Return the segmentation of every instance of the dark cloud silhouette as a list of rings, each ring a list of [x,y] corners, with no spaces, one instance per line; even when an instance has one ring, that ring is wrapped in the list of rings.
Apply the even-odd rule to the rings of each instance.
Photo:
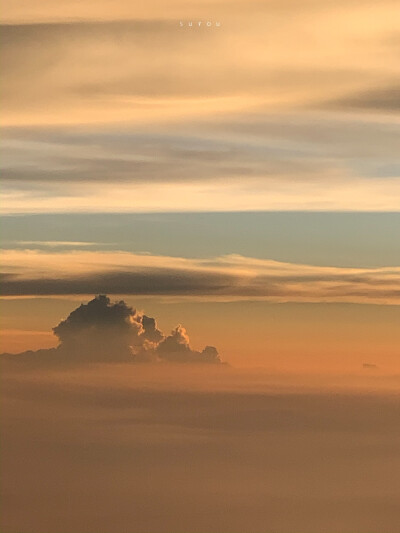
[[[24,272],[19,273],[10,271],[3,273],[2,284],[2,296],[94,294],[104,290],[109,294],[120,295],[175,295],[204,296],[236,298],[259,298],[298,301],[339,301],[344,299],[359,302],[397,301],[400,295],[398,266],[382,269],[367,269],[316,267],[308,267],[304,269],[302,265],[289,265],[282,263],[282,273],[278,274],[274,265],[266,261],[257,269],[250,263],[252,275],[241,272],[239,266],[247,263],[236,263],[233,257],[232,263],[226,263],[223,270],[216,261],[214,269],[211,261],[208,270],[201,271],[198,267],[203,265],[192,260],[185,269],[180,266],[156,267],[127,266],[125,270],[111,271],[106,270],[76,275],[72,274],[67,277],[56,277],[56,274],[42,277],[34,276],[30,277]],[[149,322],[146,327],[150,336],[151,326]]]
[[[143,336],[144,330],[142,323],[142,317],[122,301],[113,304],[106,295],[100,295],[89,302],[78,307],[64,320],[59,323],[53,330],[60,342],[59,350],[80,358],[85,356],[96,360],[112,360],[116,358],[120,360],[129,360],[132,356],[134,348],[144,342]]]
[[[157,345],[156,352],[159,358],[175,362],[204,362],[211,363],[219,361],[218,351],[214,347],[208,346],[201,352],[197,351],[191,349],[188,336],[186,330],[183,326],[179,325],[172,331],[170,335],[166,337]]]
[[[234,285],[235,278],[232,274],[223,272],[199,272],[192,269],[156,268],[133,268],[129,271],[103,271],[96,274],[91,273],[75,276],[71,274],[68,278],[50,277],[21,279],[16,277],[14,273],[4,272],[2,282],[2,292],[4,296],[27,294],[43,295],[66,294],[93,294],[98,293],[105,288],[109,294],[167,294],[206,294],[227,293]]]
[[[139,313],[123,301],[112,303],[106,295],[98,295],[94,299],[72,311],[66,319],[62,321],[52,330],[59,340],[59,346],[48,350],[28,351],[18,355],[2,354],[11,357],[16,357],[20,360],[37,356],[44,362],[60,359],[68,361],[97,362],[156,362],[167,361],[185,363],[221,363],[216,347],[207,346],[202,352],[191,349],[189,338],[184,327],[180,325],[175,328],[169,336],[165,336],[158,328],[155,318]]]
[[[142,335],[149,341],[154,343],[158,343],[165,337],[162,333],[157,327],[156,320],[143,314],[141,322],[144,330]]]

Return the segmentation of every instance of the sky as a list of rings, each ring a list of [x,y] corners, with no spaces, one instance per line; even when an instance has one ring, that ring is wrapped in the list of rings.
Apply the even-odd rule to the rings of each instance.
[[[51,329],[81,303],[89,301],[96,293],[106,293],[114,300],[124,299],[129,305],[156,318],[164,331],[170,330],[180,323],[184,324],[197,350],[208,344],[216,346],[225,361],[240,367],[263,367],[274,371],[346,373],[365,372],[364,364],[374,364],[378,373],[398,374],[399,370],[399,238],[400,216],[396,213],[288,213],[241,213],[143,214],[53,214],[6,216],[3,221],[4,249],[2,253],[3,267],[3,298],[0,314],[2,325],[2,351],[13,352],[57,346],[57,340]]]
[[[398,533],[399,506],[400,264],[400,86],[399,82],[400,16],[397,0],[146,0],[5,0],[1,14],[1,168],[0,207],[2,279],[0,302],[1,432],[1,531],[8,533],[332,533]]]
[[[398,372],[398,334],[392,326],[399,319],[400,273],[399,86],[398,82],[399,14],[395,1],[279,1],[159,2],[112,1],[59,2],[16,0],[5,4],[2,14],[2,136],[2,182],[3,334],[0,348],[7,352],[53,346],[58,342],[50,329],[79,303],[87,302],[96,294],[108,294],[156,317],[166,328],[175,327],[169,316],[181,314],[175,321],[188,323],[198,348],[209,335],[227,359],[240,366],[297,367],[331,369],[321,351],[338,355],[336,368],[359,371],[363,353],[388,372]],[[350,313],[353,330],[336,336],[336,328],[347,328]],[[244,330],[243,340],[234,336],[233,331]]]
[[[200,3],[193,0],[139,3],[131,0],[66,2],[16,0],[5,4],[2,15],[2,65],[6,75],[2,83],[3,121],[3,212],[8,214],[54,212],[134,212],[279,210],[336,211],[397,211],[400,201],[398,146],[399,140],[399,86],[398,82],[399,14],[396,1],[269,0],[244,2],[240,0]]]

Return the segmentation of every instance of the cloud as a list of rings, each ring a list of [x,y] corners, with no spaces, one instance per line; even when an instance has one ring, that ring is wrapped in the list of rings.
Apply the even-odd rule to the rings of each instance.
[[[398,464],[399,417],[398,377],[382,380],[373,373],[364,372],[362,378],[303,378],[296,374],[292,378],[260,370],[229,369],[216,365],[201,368],[190,365],[155,367],[148,365],[99,365],[65,371],[2,372],[2,532],[36,532],[178,533],[253,532],[295,533],[301,532],[398,532],[399,482],[394,470]]]
[[[210,363],[219,361],[218,352],[214,347],[208,346],[201,352],[195,351],[190,348],[188,335],[185,328],[183,326],[179,325],[172,331],[170,335],[164,338],[158,345],[156,349],[156,352],[159,357],[166,360],[174,362],[208,362]]]
[[[43,4],[33,9],[25,5],[8,9],[3,29],[3,123],[15,129],[4,137],[3,202],[8,212],[69,211],[116,211],[309,209],[396,210],[399,202],[396,120],[386,115],[373,121],[366,112],[333,123],[330,102],[369,88],[378,78],[389,84],[398,63],[398,51],[386,38],[397,30],[398,22],[393,2],[320,2],[314,0],[299,2],[213,2],[212,16],[222,15],[221,31],[180,31],[178,20],[193,16],[210,16],[210,5],[173,3],[167,11],[158,3],[136,9],[122,0],[114,7],[106,3],[70,8]],[[306,119],[302,129],[295,122],[295,112]],[[31,128],[30,138],[24,138],[23,128]],[[63,129],[63,134],[48,129],[57,125]],[[255,128],[260,128],[264,135],[255,135]],[[184,191],[182,184],[196,185]],[[242,122],[257,125],[252,130]],[[384,97],[395,103],[395,95]],[[394,181],[380,180],[383,174]],[[385,45],[385,61],[380,60]]]
[[[156,344],[160,342],[164,337],[161,331],[157,327],[156,321],[154,318],[143,315],[141,321],[143,329],[142,335],[149,341]]]
[[[61,352],[65,352],[79,358],[87,356],[91,358],[111,361],[116,357],[123,360],[129,360],[132,355],[132,347],[140,344],[142,335],[144,331],[141,321],[141,316],[136,314],[136,312],[122,301],[112,304],[107,296],[101,295],[72,311],[68,317],[57,325],[53,330],[60,342],[59,348]]]
[[[2,175],[5,193],[31,191],[31,202],[39,190],[42,197],[63,194],[59,187],[68,183],[69,195],[85,185],[85,191],[96,185],[96,190],[106,187],[109,181],[144,186],[151,189],[160,184],[175,184],[202,183],[210,185],[228,180],[233,183],[246,177],[250,188],[256,179],[259,194],[267,184],[270,195],[276,179],[291,184],[317,182],[328,186],[342,177],[354,184],[354,177],[381,177],[383,168],[391,165],[391,176],[397,176],[400,127],[393,121],[380,121],[370,117],[362,120],[351,114],[345,119],[315,111],[311,114],[292,113],[285,116],[263,113],[255,115],[245,113],[219,120],[211,119],[198,123],[173,124],[168,129],[153,125],[151,133],[144,127],[113,129],[109,127],[98,128],[78,127],[73,131],[68,127],[48,128],[3,128]]]
[[[53,330],[59,341],[58,347],[47,350],[29,351],[17,355],[24,360],[36,356],[43,362],[60,359],[64,362],[158,362],[167,361],[183,363],[221,363],[216,347],[207,346],[202,352],[191,349],[189,337],[184,327],[180,325],[175,328],[169,336],[165,336],[158,328],[155,318],[139,313],[122,301],[112,303],[106,295],[99,295],[86,304],[82,304],[69,314],[67,318],[59,323]]]
[[[7,73],[2,85],[5,97],[3,120],[11,124],[86,123],[163,120],[167,116],[177,120],[190,115],[211,116],[225,110],[230,97],[236,97],[230,110],[254,109],[254,105],[274,110],[302,105],[356,90],[378,76],[386,78],[396,70],[398,54],[388,46],[384,62],[380,61],[383,36],[391,34],[398,29],[398,21],[393,2],[387,1],[375,5],[362,2],[319,2],[314,0],[300,7],[296,2],[216,2],[199,7],[198,2],[173,3],[166,11],[159,2],[138,9],[126,2],[100,7],[98,3],[82,8],[40,7],[11,10],[3,17],[8,23],[2,27],[3,70]],[[180,31],[179,19],[220,16],[223,26],[218,30]],[[220,97],[217,107],[207,99]],[[347,25],[340,24],[345,17]]]
[[[141,130],[120,132],[104,131],[100,133],[80,131],[72,133],[63,129],[40,131],[17,131],[11,128],[4,131],[2,164],[2,178],[18,189],[33,183],[66,182],[105,183],[113,176],[113,182],[164,183],[179,183],[220,179],[233,179],[244,176],[267,179],[279,176],[283,179],[297,178],[308,179],[312,176],[325,174],[330,167],[322,161],[319,154],[313,154],[303,140],[288,148],[278,147],[271,127],[266,116],[264,122],[264,135],[259,134],[254,140],[250,137],[245,140],[230,133],[221,139],[212,132],[213,127],[209,123],[207,132],[197,130],[190,133],[187,126],[170,131],[154,131],[150,135]]]
[[[3,296],[8,295],[25,294],[46,295],[91,294],[100,292],[107,286],[107,293],[114,294],[129,294],[146,295],[150,294],[169,295],[177,294],[181,295],[225,294],[229,289],[229,284],[234,280],[231,275],[217,272],[194,272],[190,269],[151,268],[147,269],[140,267],[131,271],[124,271],[115,272],[106,270],[97,273],[77,275],[73,275],[69,278],[59,279],[52,277],[45,277],[33,279],[15,279],[15,275],[8,273],[3,274],[3,281],[2,292]]]
[[[386,87],[370,89],[355,93],[332,101],[331,104],[335,108],[359,110],[373,110],[388,113],[398,113],[400,110],[400,85],[394,84]]]
[[[99,252],[83,251],[52,253],[24,250],[8,250],[3,252],[2,262],[4,271],[2,286],[2,296],[93,294],[103,292],[116,295],[146,295],[235,300],[241,299],[283,302],[338,302],[400,304],[400,267],[358,268],[307,265],[252,258],[234,254],[204,259],[197,259],[117,252]]]

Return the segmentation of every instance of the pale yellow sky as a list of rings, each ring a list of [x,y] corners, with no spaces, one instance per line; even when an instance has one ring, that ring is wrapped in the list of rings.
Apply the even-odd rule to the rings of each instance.
[[[4,58],[6,65],[17,62],[20,68],[14,68],[2,85],[9,100],[2,120],[8,124],[35,124],[105,122],[155,123],[159,120],[178,121],[233,112],[283,110],[295,107],[324,106],[330,101],[345,99],[355,93],[395,86],[398,72],[396,36],[400,18],[394,2],[324,2],[219,2],[204,4],[196,2],[152,2],[144,4],[136,2],[88,2],[82,3],[10,2],[3,11],[3,19],[10,24],[5,30],[7,37]],[[202,17],[206,11],[214,22],[217,15],[221,21],[221,28],[181,28],[178,22],[196,15]],[[29,22],[25,27],[17,26]]]

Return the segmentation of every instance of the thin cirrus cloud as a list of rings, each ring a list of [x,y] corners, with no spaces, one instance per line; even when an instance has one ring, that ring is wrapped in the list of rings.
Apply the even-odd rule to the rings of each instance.
[[[352,268],[324,267],[295,264],[231,255],[207,259],[193,259],[114,252],[98,252],[82,251],[58,253],[31,251],[8,250],[3,253],[3,267],[4,271],[2,291],[4,296],[93,294],[98,293],[195,298],[231,301],[239,299],[264,300],[275,302],[340,302],[390,304],[400,304],[400,267],[372,268]]]
[[[2,32],[3,100],[3,208],[6,213],[57,212],[67,209],[74,212],[206,210],[328,210],[385,211],[396,210],[400,201],[396,97],[398,12],[393,2],[301,2],[217,2],[199,6],[198,2],[170,3],[166,11],[159,1],[140,6],[130,2],[86,2],[84,6],[46,2],[30,3],[20,0],[5,8]],[[196,17],[220,19],[221,27],[182,29],[178,23]]]
[[[369,90],[379,83],[393,84],[397,73],[397,45],[386,37],[396,34],[398,26],[397,11],[393,9],[393,2],[387,1],[375,6],[370,3],[339,3],[313,2],[307,7],[290,2],[280,7],[277,2],[255,3],[253,11],[239,1],[230,6],[222,3],[208,5],[209,13],[221,15],[222,26],[188,31],[179,27],[178,20],[193,12],[193,5],[180,6],[182,17],[165,16],[165,10],[149,9],[146,18],[123,17],[118,21],[118,9],[110,5],[108,17],[93,16],[87,6],[86,15],[74,20],[71,7],[54,21],[44,21],[38,5],[36,17],[28,17],[29,24],[23,17],[5,13],[2,31],[2,61],[6,76],[2,85],[4,107],[3,122],[10,125],[24,125],[108,123],[153,124],[157,122],[186,121],[191,118],[220,117],[229,112],[280,111],[307,106],[359,91]],[[378,55],[384,53],[385,61],[379,61]],[[288,9],[297,15],[289,18]],[[342,24],[343,17],[349,22],[346,26]]]
[[[294,183],[276,178],[269,183],[260,184],[259,180],[252,180],[215,183],[199,183],[150,185],[146,184],[137,185],[123,184],[118,186],[107,184],[99,188],[93,184],[89,185],[81,184],[66,191],[63,185],[57,186],[51,183],[47,188],[43,185],[32,190],[21,190],[3,191],[3,213],[8,214],[39,213],[96,213],[195,212],[206,211],[211,212],[234,211],[288,211],[292,210],[313,211],[356,211],[360,212],[381,211],[397,211],[400,200],[400,182],[398,178],[376,178],[347,180],[343,178],[324,184],[317,181]]]
[[[264,182],[275,178],[306,181],[312,179],[326,182],[341,175],[350,180],[358,175],[363,177],[362,166],[368,157],[368,177],[382,177],[382,169],[385,164],[398,162],[397,150],[400,134],[400,126],[375,119],[366,123],[360,119],[349,122],[342,117],[322,116],[315,114],[292,113],[283,117],[278,114],[248,115],[242,114],[216,121],[212,119],[204,122],[153,128],[151,132],[142,128],[104,128],[100,131],[94,128],[43,128],[39,131],[32,128],[5,128],[2,152],[3,181],[8,185],[56,182],[105,182],[112,178],[113,182],[152,183],[176,183],[241,178],[256,178]]]
[[[254,210],[273,209],[384,211],[396,210],[400,202],[398,146],[399,126],[375,117],[366,123],[360,118],[350,121],[342,117],[314,114],[293,113],[284,117],[279,114],[250,116],[243,114],[182,125],[154,126],[151,130],[140,128],[62,128],[5,128],[2,153],[3,208],[6,213],[66,211],[79,212],[202,210]]]
[[[53,105],[58,106],[60,114],[51,118],[57,121],[71,115],[71,111],[83,111],[82,122],[96,120],[93,109],[102,107],[101,120],[118,116],[123,107],[132,121],[150,109],[138,109],[138,102],[126,100],[129,96],[148,97],[152,113],[160,109],[159,96],[179,98],[174,102],[168,102],[174,116],[181,116],[189,110],[178,110],[184,99],[194,97],[241,95],[234,107],[245,107],[255,102],[248,98],[258,95],[257,105],[297,104],[373,85],[377,78],[396,79],[396,47],[386,36],[397,33],[398,15],[393,2],[387,1],[375,6],[370,2],[344,3],[311,2],[308,6],[285,2],[283,6],[275,2],[254,3],[252,8],[242,2],[208,4],[207,15],[220,16],[221,27],[195,31],[180,28],[178,21],[192,15],[199,17],[199,7],[191,2],[179,5],[180,16],[176,17],[172,4],[166,12],[151,5],[143,17],[137,16],[140,11],[136,5],[130,15],[121,13],[118,21],[118,7],[109,4],[108,16],[102,17],[98,8],[96,17],[86,5],[86,16],[81,12],[74,21],[74,12],[71,8],[56,20],[45,22],[40,14],[40,2],[35,16],[28,21],[4,12],[3,18],[7,23],[3,29],[3,62],[10,74],[2,88],[10,99],[10,120],[23,119],[22,112],[44,122],[34,111],[42,107],[46,118]],[[377,61],[377,54],[384,45],[386,62]],[[30,74],[30,89],[26,91],[21,79]],[[69,113],[60,108],[61,101],[70,104]],[[214,54],[204,56],[211,45]],[[337,24],[345,17],[348,24]],[[202,113],[213,112],[203,107]]]

